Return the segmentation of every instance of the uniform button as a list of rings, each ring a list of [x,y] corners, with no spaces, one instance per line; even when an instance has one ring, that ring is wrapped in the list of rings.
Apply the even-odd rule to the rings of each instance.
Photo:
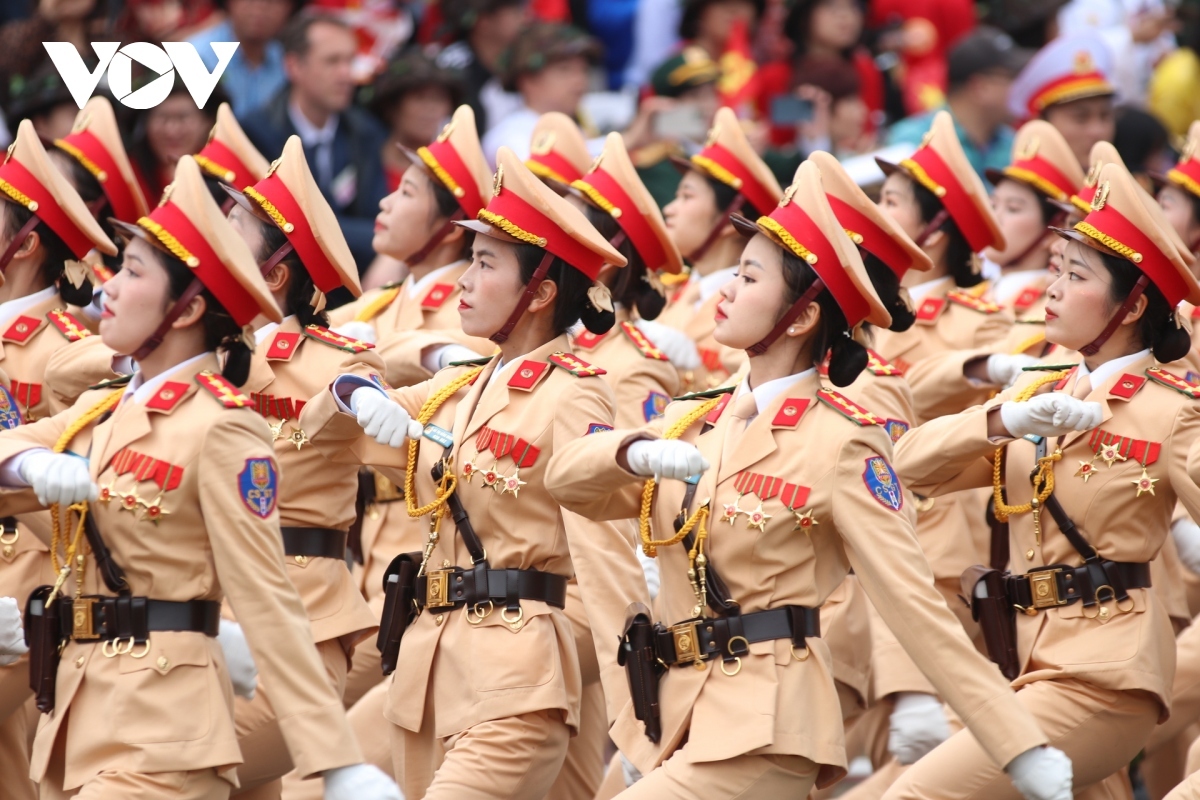
[[[1035,554],[1034,550],[1031,549],[1026,551],[1025,556],[1027,560],[1032,560]]]
[[[442,564],[442,568],[447,568],[451,566],[451,562],[447,559],[443,559]]]
[[[3,549],[3,558],[12,558],[15,552],[13,545],[5,545]]]
[[[85,657],[81,655],[76,659],[75,664],[76,668],[81,668],[85,661]]]
[[[166,670],[170,665],[169,660],[165,656],[161,656],[157,659],[156,666],[161,670]]]
[[[308,563],[308,556],[299,555],[295,557],[295,561],[298,565],[303,566]]]
[[[436,625],[440,626],[443,622],[444,615],[435,615],[434,618]]]

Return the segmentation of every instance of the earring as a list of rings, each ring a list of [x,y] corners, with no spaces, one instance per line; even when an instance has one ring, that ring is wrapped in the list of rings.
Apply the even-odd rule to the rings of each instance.
[[[788,333],[791,334],[795,334],[796,331],[794,327],[789,327],[788,329]]]

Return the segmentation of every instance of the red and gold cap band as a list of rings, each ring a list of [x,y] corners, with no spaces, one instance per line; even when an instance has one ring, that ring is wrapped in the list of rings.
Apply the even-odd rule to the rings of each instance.
[[[1046,84],[1030,97],[1028,108],[1031,116],[1036,116],[1049,106],[1056,104],[1086,97],[1100,96],[1114,93],[1114,88],[1099,70],[1080,74],[1071,74]]]
[[[992,231],[976,204],[955,176],[953,172],[938,153],[931,147],[921,147],[909,158],[899,164],[914,180],[936,195],[944,208],[959,228],[973,251],[979,252],[993,243]]]
[[[52,231],[59,236],[77,258],[81,258],[95,246],[91,239],[75,224],[55,200],[53,196],[32,174],[28,169],[14,158],[10,158],[0,168],[0,190],[12,200],[26,208],[49,226]]]
[[[596,169],[580,179],[572,182],[571,186],[581,191],[602,209],[611,215],[629,238],[648,269],[658,271],[667,264],[668,255],[663,243],[623,187],[613,176],[601,169]]]
[[[131,187],[125,180],[116,161],[97,136],[87,129],[70,135],[62,139],[56,140],[55,144],[80,162],[97,180],[109,201],[113,216],[125,222],[135,222],[140,213],[139,205],[133,194]]]
[[[912,263],[911,255],[885,231],[867,216],[854,207],[832,194],[826,194],[827,199],[835,216],[846,229],[859,235],[861,241],[855,240],[856,244],[882,261],[902,279]]]
[[[571,236],[563,232],[559,226],[512,190],[501,190],[500,194],[493,197],[487,208],[479,212],[478,219],[487,223],[522,241],[538,246],[559,257],[594,281],[604,264],[603,256],[588,248]]]
[[[246,187],[245,194],[261,208],[283,232],[297,253],[317,288],[327,294],[342,286],[342,279],[316,238],[305,214],[284,182],[274,175],[270,175],[252,187]]]
[[[708,175],[738,191],[760,212],[776,205],[778,198],[775,193],[760,183],[741,161],[722,145],[713,143],[706,147],[699,153],[691,157],[691,163]]]
[[[253,179],[250,171],[231,149],[214,137],[194,158],[199,166],[208,174],[235,188],[249,185]]]
[[[533,154],[525,162],[526,166],[536,175],[541,178],[553,180],[565,184],[569,184],[584,177],[572,163],[556,151],[552,149],[542,154]]]
[[[1074,230],[1135,264],[1159,289],[1173,308],[1190,295],[1189,288],[1175,267],[1160,249],[1158,245],[1110,204],[1106,204],[1100,209],[1091,211],[1085,219],[1074,226]]]
[[[486,205],[473,175],[455,148],[448,139],[444,141],[435,141],[424,147],[419,148],[417,152],[423,163],[455,197],[469,219],[476,218],[478,214]]]

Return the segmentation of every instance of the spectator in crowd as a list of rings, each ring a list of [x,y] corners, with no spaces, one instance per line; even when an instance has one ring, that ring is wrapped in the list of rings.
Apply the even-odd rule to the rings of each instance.
[[[51,63],[42,43],[48,41],[65,41],[74,45],[90,69],[96,65],[96,56],[89,43],[95,41],[111,41],[111,32],[106,15],[106,3],[101,0],[36,0],[36,10],[32,15],[0,26],[0,88],[6,88],[14,75],[29,75],[43,63]],[[14,131],[17,120],[10,120]],[[6,98],[0,97],[1,104]]]
[[[437,55],[437,65],[443,68],[456,70],[463,76],[464,98],[474,111],[480,137],[519,103],[505,93],[495,78],[501,59],[528,21],[526,0],[440,0],[446,24],[452,29],[455,40]]]
[[[21,119],[27,118],[31,120],[38,135],[43,141],[53,141],[70,133],[75,117],[79,110],[61,78],[51,62],[46,61],[27,74],[16,74],[10,78],[8,88],[8,101],[5,107],[6,117],[14,130]]]
[[[1112,141],[1114,133],[1114,87],[1111,81],[1113,66],[1112,56],[1105,44],[1095,37],[1074,36],[1056,39],[1037,53],[1024,68],[1013,83],[1008,102],[1009,109],[1016,119],[1043,118],[1055,126],[1068,142],[1084,170],[1088,169],[1092,146],[1099,141]]]
[[[948,87],[945,106],[953,119],[958,137],[971,164],[983,180],[986,169],[1001,169],[1009,164],[1014,131],[1008,123],[1011,115],[1006,104],[1014,79],[1028,58],[1028,53],[1016,47],[1009,36],[993,28],[982,26],[956,43],[948,55]],[[887,136],[887,145],[905,143],[917,147],[930,127],[936,111],[905,118],[893,125]]]
[[[1192,120],[1200,119],[1200,8],[1191,4],[1192,13],[1187,16],[1179,35],[1179,47],[1163,59],[1156,67],[1148,87],[1147,106],[1167,127],[1173,136],[1186,137]]]
[[[802,82],[794,91],[796,97],[811,104],[812,116],[792,127],[792,136],[799,152],[805,155],[816,150],[823,150],[841,158],[866,153],[876,149],[877,140],[869,118],[870,112],[862,97],[860,76],[841,62],[829,59],[812,59],[801,62],[796,72],[796,80]]]
[[[458,73],[440,67],[419,49],[413,48],[390,63],[382,74],[360,92],[359,100],[388,128],[388,136],[382,148],[381,158],[387,178],[387,189],[390,194],[399,187],[401,179],[410,162],[402,147],[412,152],[433,141],[462,99],[462,87]]]
[[[625,86],[639,90],[650,83],[653,72],[679,48],[679,24],[682,14],[679,0],[640,0],[633,23],[633,50],[625,74]]]
[[[1040,49],[1059,34],[1057,19],[1058,12],[1069,0],[995,0],[987,5],[987,13],[982,22],[1000,29],[1011,36],[1018,46],[1035,51]]]
[[[747,25],[752,39],[755,27],[764,10],[766,0],[682,0],[683,10],[679,25],[680,38],[687,44],[702,47],[719,65],[722,54],[726,51],[730,35],[737,24],[743,22]]]
[[[1153,195],[1157,188],[1152,177],[1166,174],[1173,165],[1173,154],[1169,147],[1168,134],[1164,125],[1152,114],[1134,106],[1124,106],[1115,111],[1115,130],[1112,141],[1129,171],[1146,190]]]
[[[889,115],[893,118],[916,114],[936,109],[944,104],[952,83],[950,53],[961,39],[976,27],[975,3],[970,0],[872,0],[868,4],[867,29],[878,33],[874,49],[893,54],[898,61],[897,68],[889,73],[894,83],[892,90],[897,96],[894,109],[889,96]]]
[[[1154,66],[1168,53],[1175,49],[1176,43],[1173,34],[1177,27],[1173,9],[1162,0],[1139,0],[1135,3],[1124,0],[1071,0],[1058,14],[1058,36],[1088,38],[1104,45],[1112,56],[1112,67],[1106,75],[1114,87],[1117,100],[1123,103],[1143,103]]]
[[[123,11],[116,24],[118,36],[122,41],[142,41],[157,42],[185,40],[215,26],[217,19],[213,3],[207,0],[125,0]]]
[[[370,82],[413,36],[416,26],[409,5],[417,5],[393,0],[311,0],[311,9],[332,15],[344,22],[354,31],[358,44],[358,50],[352,68],[355,82],[363,86]]]
[[[203,110],[198,108],[182,81],[177,81],[168,97],[159,105],[137,114],[128,152],[143,195],[152,207],[156,205],[166,186],[173,181],[176,164],[181,157],[199,152],[205,144],[208,134],[216,120],[216,108],[227,99],[219,86],[214,92]]]
[[[574,27],[557,23],[535,23],[520,34],[504,57],[501,75],[503,89],[520,94],[523,106],[497,122],[483,138],[482,144],[485,154],[493,167],[497,150],[502,145],[509,146],[522,161],[528,157],[531,136],[538,118],[547,112],[558,111],[578,121],[580,103],[590,84],[590,71],[599,61],[601,55],[598,43],[590,36]]]
[[[260,111],[242,120],[243,128],[253,144],[267,159],[279,156],[289,135],[299,135],[317,184],[335,212],[360,271],[367,269],[373,257],[371,242],[378,203],[386,193],[386,183],[379,157],[386,133],[369,112],[351,104],[355,88],[350,69],[357,48],[353,32],[340,20],[318,13],[295,18],[283,31],[284,63],[289,82]]]
[[[212,42],[235,41],[239,44],[220,82],[229,97],[235,116],[244,117],[263,105],[280,91],[286,82],[283,47],[278,38],[286,22],[303,4],[303,0],[219,0],[227,15],[223,21],[190,39],[208,69],[215,69],[217,57],[211,46]]]

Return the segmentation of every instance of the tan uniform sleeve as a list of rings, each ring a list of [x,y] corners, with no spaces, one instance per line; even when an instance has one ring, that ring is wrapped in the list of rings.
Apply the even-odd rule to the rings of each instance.
[[[275,460],[270,436],[262,418],[243,412],[223,413],[206,434],[200,457],[200,502],[220,583],[243,629],[264,686],[268,689],[284,737],[297,770],[304,778],[332,768],[361,763],[363,759],[347,722],[341,698],[334,693],[316,651],[305,610],[286,573],[277,512],[265,520],[249,510],[242,498],[238,478],[250,458]]]
[[[112,360],[115,353],[102,342],[99,336],[90,336],[60,348],[51,356],[46,366],[44,384],[48,390],[48,401],[52,412],[57,413],[72,406],[89,387],[120,376],[112,368]]]
[[[905,373],[913,392],[915,409],[919,419],[932,419],[948,414],[952,414],[985,401],[998,387],[977,383],[966,378],[962,371],[964,351],[955,349],[923,359],[912,365]],[[1006,337],[1013,324],[1012,315],[1006,311],[988,315],[975,327],[973,336],[967,336],[971,340],[962,342],[971,358],[983,353],[991,353]]]
[[[900,478],[911,491],[924,496],[937,496],[965,489],[992,486],[992,459],[996,450],[1011,439],[992,441],[987,436],[988,411],[1007,400],[1008,391],[983,406],[975,407],[963,412],[929,421],[905,434],[895,445],[895,465]]]
[[[617,462],[617,454],[624,445],[639,439],[656,439],[661,437],[662,423],[661,418],[639,429],[602,432],[575,440],[555,452],[546,473],[546,488],[564,508],[591,520],[610,520],[635,519],[639,516],[644,479],[622,469]]]
[[[52,449],[68,425],[101,398],[100,394],[92,393],[88,399],[79,403],[80,408],[71,408],[29,424],[24,424],[12,429],[5,430],[0,436],[0,465],[19,454],[28,450],[41,448]],[[44,509],[31,488],[0,488],[0,516],[12,516]],[[42,526],[30,526],[36,535],[43,533]]]
[[[887,450],[883,441],[873,447],[866,438],[854,438],[842,446],[833,483],[832,509],[835,525],[848,545],[846,552],[864,590],[898,640],[947,703],[952,707],[995,763],[1002,767],[1022,752],[1048,742],[1032,715],[1021,705],[1001,673],[974,648],[933,584],[933,574],[920,548],[909,517],[876,501],[865,487],[862,474],[867,459],[882,455]]]
[[[901,692],[914,692],[936,695],[937,691],[929,680],[920,670],[875,608],[873,603],[869,603],[871,623],[870,623],[872,678],[873,697],[880,699]]]
[[[646,403],[651,400],[651,393],[662,395],[669,401],[678,392],[680,383],[678,371],[667,362],[644,360],[645,368],[640,368],[623,377],[614,388],[615,400],[615,425],[619,428],[635,428],[645,425],[648,421],[645,414]]]
[[[331,389],[325,389],[305,405],[298,423],[307,433],[310,441],[326,459],[334,463],[376,466],[391,478],[396,474],[394,470],[404,470],[407,462],[407,447],[392,448],[379,444],[365,435],[354,416],[341,411]],[[429,381],[415,386],[389,391],[389,396],[402,404],[415,420],[429,392]]]
[[[492,355],[496,346],[487,340],[469,336],[459,330],[446,329],[434,330],[397,330],[378,342],[375,349],[385,364],[384,378],[393,386],[410,386],[432,378],[433,374],[422,365],[422,353],[429,348],[455,344],[469,348],[481,356]]]

